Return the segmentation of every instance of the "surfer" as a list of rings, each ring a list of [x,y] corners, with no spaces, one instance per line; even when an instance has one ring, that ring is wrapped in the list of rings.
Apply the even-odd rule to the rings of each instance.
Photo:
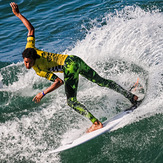
[[[33,99],[36,103],[40,102],[43,97],[47,94],[55,90],[59,87],[64,84],[65,88],[65,92],[67,97],[67,101],[68,105],[80,114],[84,116],[90,120],[93,124],[88,130],[87,132],[91,132],[95,130],[99,129],[103,127],[102,123],[87,110],[86,107],[77,100],[77,91],[79,78],[79,74],[83,76],[89,80],[99,85],[99,86],[106,87],[112,89],[117,92],[120,93],[130,100],[131,103],[134,104],[137,102],[138,97],[130,92],[126,90],[116,83],[116,82],[102,78],[80,58],[76,56],[72,55],[65,55],[47,52],[40,50],[35,47],[35,38],[34,34],[35,30],[31,23],[19,12],[18,6],[15,2],[11,2],[10,5],[14,14],[20,19],[28,30],[28,34],[26,47],[22,54],[24,60],[24,64],[27,69],[33,68],[36,72],[36,74],[49,80],[54,83],[49,87],[43,91],[37,94]],[[64,81],[54,74],[55,73],[60,72],[64,74]]]

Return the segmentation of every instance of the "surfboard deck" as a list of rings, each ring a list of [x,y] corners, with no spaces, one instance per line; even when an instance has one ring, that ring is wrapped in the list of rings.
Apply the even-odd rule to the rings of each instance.
[[[125,117],[127,115],[132,112],[141,104],[142,100],[140,101],[138,101],[136,105],[134,105],[122,112],[115,116],[109,120],[105,121],[103,124],[103,128],[99,129],[89,133],[85,133],[85,134],[73,141],[68,143],[68,144],[63,145],[56,149],[48,152],[49,154],[54,153],[60,152],[77,146],[87,142],[87,141],[91,140],[104,133],[107,132],[111,131],[111,129],[112,129],[122,121]]]

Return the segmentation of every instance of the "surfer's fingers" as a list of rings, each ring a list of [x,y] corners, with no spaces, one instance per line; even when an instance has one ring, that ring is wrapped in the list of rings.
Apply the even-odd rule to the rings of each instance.
[[[36,101],[36,96],[35,96],[32,101]]]
[[[41,100],[41,98],[37,97],[37,94],[33,99],[32,101],[36,102],[34,103],[39,103]]]
[[[17,9],[18,7],[18,6],[15,2],[11,2],[13,3],[10,3],[10,5],[13,9]]]
[[[15,3],[13,2],[11,2],[10,5],[12,7],[14,7]]]
[[[13,9],[13,2],[11,2],[10,5]]]

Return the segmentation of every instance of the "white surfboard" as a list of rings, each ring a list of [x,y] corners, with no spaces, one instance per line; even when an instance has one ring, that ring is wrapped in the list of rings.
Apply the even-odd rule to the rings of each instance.
[[[97,130],[90,133],[86,133],[80,137],[73,141],[68,143],[68,144],[63,145],[56,149],[48,152],[49,154],[59,152],[75,147],[88,141],[95,138],[96,137],[106,132],[108,132],[121,122],[127,115],[128,114],[130,113],[137,108],[140,103],[140,101],[136,106],[132,106],[132,107],[122,112],[111,119],[104,122],[103,124],[103,128]]]

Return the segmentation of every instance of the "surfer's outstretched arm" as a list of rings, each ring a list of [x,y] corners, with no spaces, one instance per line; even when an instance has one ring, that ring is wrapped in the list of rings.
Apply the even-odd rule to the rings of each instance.
[[[40,102],[43,97],[47,94],[53,91],[58,88],[65,83],[58,77],[59,78],[56,78],[53,84],[45,90],[44,91],[37,94],[33,99],[33,101],[37,103]]]
[[[30,22],[22,15],[19,11],[18,5],[14,2],[11,2],[10,5],[12,9],[12,11],[15,15],[16,16],[21,20],[28,30],[28,36],[34,36],[34,28]]]

